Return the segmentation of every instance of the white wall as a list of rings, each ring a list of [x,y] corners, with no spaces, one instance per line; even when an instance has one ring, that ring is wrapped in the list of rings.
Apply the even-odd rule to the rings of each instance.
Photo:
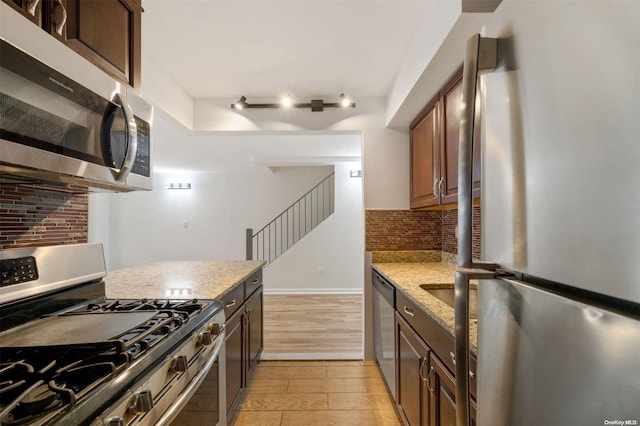
[[[339,293],[352,292],[361,293],[363,289],[363,276],[362,265],[364,261],[364,215],[362,193],[362,178],[350,178],[350,170],[358,170],[361,164],[344,162],[335,164],[335,213],[297,243],[294,250],[287,251],[264,270],[265,293]]]
[[[385,124],[386,102],[384,98],[355,99],[357,107],[353,109],[326,109],[322,112],[313,112],[306,110],[273,109],[236,111],[230,109],[230,101],[219,99],[196,99],[194,105],[194,129],[198,131],[212,131],[295,132],[308,135],[320,132],[362,132],[362,155],[364,179],[364,208],[409,209],[409,140],[408,129],[388,129]]]
[[[90,195],[89,241],[103,242],[109,270],[160,260],[215,259],[245,259],[245,228],[259,229],[335,169],[336,206],[334,214],[265,271],[265,291],[326,292],[362,291],[362,256],[364,245],[362,178],[349,178],[349,171],[360,169],[361,135],[355,132],[323,134],[267,134],[191,132],[162,112],[157,112],[154,127],[154,168],[153,190],[129,193]],[[166,185],[171,182],[190,182],[192,190],[167,190]],[[265,167],[270,163],[279,167]]]

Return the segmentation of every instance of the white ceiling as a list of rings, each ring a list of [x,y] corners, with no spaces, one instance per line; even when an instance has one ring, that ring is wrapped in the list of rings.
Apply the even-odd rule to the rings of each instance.
[[[292,0],[284,1],[262,0],[143,0],[143,52],[161,67],[193,98],[228,98],[233,101],[243,95],[251,102],[255,98],[275,100],[288,93],[297,101],[306,103],[313,97],[321,97],[330,103],[342,92],[354,98],[388,95],[397,72],[429,11],[440,3],[453,0],[357,0],[353,1],[331,0]]]

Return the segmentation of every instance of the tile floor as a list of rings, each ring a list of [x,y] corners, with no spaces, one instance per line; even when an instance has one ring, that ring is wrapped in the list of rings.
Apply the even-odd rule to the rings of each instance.
[[[244,398],[236,415],[229,424],[233,426],[267,426],[271,425],[292,426],[314,425],[333,426],[345,425],[350,426],[397,426],[402,425],[397,415],[394,404],[389,394],[376,364],[359,361],[262,361],[244,393]]]

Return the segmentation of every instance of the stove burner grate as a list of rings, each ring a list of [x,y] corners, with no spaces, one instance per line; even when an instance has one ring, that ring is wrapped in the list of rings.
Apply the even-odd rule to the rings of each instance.
[[[187,316],[191,317],[200,312],[207,304],[203,302],[200,302],[196,299],[174,301],[167,299],[145,299],[125,300],[117,299],[111,300],[101,303],[91,303],[86,306],[86,311],[97,311],[101,312],[110,311],[163,310],[172,310]]]
[[[36,349],[3,349],[2,355],[9,360],[0,365],[0,425],[18,425],[29,424],[57,414],[61,410],[74,404],[101,384],[107,382],[130,365],[130,356],[125,353],[108,352],[95,355],[72,351],[60,354],[56,351]],[[29,358],[30,364],[24,361]]]

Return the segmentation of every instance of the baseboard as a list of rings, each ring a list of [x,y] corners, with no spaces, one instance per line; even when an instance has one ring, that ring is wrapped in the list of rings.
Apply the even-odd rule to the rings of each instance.
[[[268,287],[264,287],[264,295],[316,295],[320,294],[329,295],[363,295],[363,289],[361,288],[354,289],[332,288],[319,288],[301,289],[297,288],[285,289],[269,289]]]
[[[363,360],[364,358],[362,353],[356,353],[352,352],[348,353],[263,353],[260,359],[266,361],[275,360],[282,361],[305,360],[315,360],[313,361],[322,360]]]

